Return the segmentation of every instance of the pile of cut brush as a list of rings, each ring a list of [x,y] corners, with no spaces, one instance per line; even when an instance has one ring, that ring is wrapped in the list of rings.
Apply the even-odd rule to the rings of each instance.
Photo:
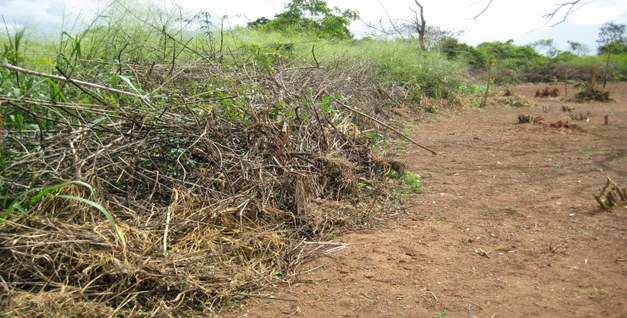
[[[588,87],[588,88],[578,91],[572,99],[572,101],[579,102],[586,102],[595,101],[606,102],[613,101],[610,97],[610,92],[599,89],[595,87]]]
[[[205,61],[178,65],[105,65],[96,72],[57,76],[12,70],[7,76],[36,79],[45,78],[51,94],[43,97],[0,95],[5,123],[0,166],[0,187],[2,216],[0,228],[0,315],[36,317],[174,316],[209,315],[223,302],[248,296],[264,286],[289,279],[302,263],[329,246],[315,243],[331,236],[339,228],[373,220],[356,219],[354,210],[373,216],[391,208],[386,192],[375,188],[378,181],[394,164],[373,155],[370,142],[354,124],[377,126],[375,122],[345,110],[339,103],[348,103],[366,113],[372,113],[365,105],[381,103],[368,82],[370,67],[364,64],[338,74],[315,68],[278,68],[264,73],[242,64],[238,70],[228,70]],[[359,199],[367,196],[379,198],[379,203]],[[113,81],[120,90],[105,85]]]

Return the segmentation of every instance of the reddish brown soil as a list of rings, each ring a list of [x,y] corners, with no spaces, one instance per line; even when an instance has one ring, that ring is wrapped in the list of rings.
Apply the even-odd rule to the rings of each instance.
[[[338,236],[334,241],[349,243],[349,247],[327,255],[305,266],[308,271],[290,286],[279,286],[267,291],[280,299],[253,298],[222,310],[219,316],[230,317],[436,317],[506,317],[627,317],[627,208],[622,206],[610,212],[601,210],[591,195],[599,192],[608,176],[621,185],[627,185],[627,82],[609,86],[616,103],[569,103],[556,99],[536,99],[535,90],[545,85],[515,87],[511,91],[525,95],[535,105],[529,108],[515,108],[499,105],[452,115],[441,115],[437,121],[421,122],[414,138],[439,150],[442,155],[432,156],[418,149],[409,149],[404,158],[411,170],[422,175],[428,192],[414,196],[410,204],[408,217],[372,230]],[[590,111],[590,121],[571,121],[561,106],[575,108],[574,113]],[[547,125],[517,124],[518,114],[541,116]],[[583,129],[555,128],[547,124],[560,121],[578,125]],[[609,114],[609,126],[602,123],[605,114]]]

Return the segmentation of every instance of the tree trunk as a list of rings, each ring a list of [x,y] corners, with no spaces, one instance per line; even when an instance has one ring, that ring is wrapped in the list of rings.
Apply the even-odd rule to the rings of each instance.
[[[606,62],[604,74],[603,83],[603,88],[605,89],[607,81],[607,78],[609,70],[609,66],[611,54],[611,50],[608,50],[608,56]]]
[[[421,51],[425,51],[425,40],[426,26],[426,22],[424,18],[424,11],[423,6],[417,1],[419,0],[415,0],[416,5],[419,7],[420,11],[419,21],[417,18],[416,25],[416,30],[418,34],[418,35],[419,44]]]
[[[487,100],[488,98],[491,81],[491,77],[492,67],[495,62],[494,60],[490,59],[487,64],[486,70],[487,75],[486,84],[486,89],[482,97],[479,108],[483,108],[487,106]]]

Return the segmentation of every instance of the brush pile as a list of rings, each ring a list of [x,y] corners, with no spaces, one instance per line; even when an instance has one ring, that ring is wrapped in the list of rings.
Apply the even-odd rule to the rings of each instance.
[[[595,87],[588,87],[584,89],[579,91],[578,91],[572,99],[572,101],[579,102],[589,102],[594,101],[605,102],[609,102],[613,100],[610,97],[610,92],[599,89]]]
[[[541,89],[536,90],[535,97],[538,98],[554,97],[558,97],[559,95],[559,89],[555,88],[551,88],[547,86],[540,90]]]
[[[366,113],[374,113],[367,105],[384,105],[385,101],[369,81],[370,66],[363,65],[341,72],[330,72],[317,68],[289,68],[276,65],[272,70],[260,70],[253,62],[231,70],[204,61],[179,65],[122,65],[96,68],[100,71],[71,76],[105,86],[114,81],[123,92],[85,86],[74,80],[49,81],[51,95],[42,97],[1,95],[4,116],[21,116],[20,124],[5,125],[0,168],[0,193],[4,193],[0,243],[0,312],[2,316],[50,317],[169,316],[212,315],[217,305],[255,293],[261,287],[289,279],[301,264],[330,246],[315,243],[333,236],[333,232],[356,224],[373,222],[375,214],[391,210],[389,194],[376,187],[381,176],[398,165],[372,155],[371,143],[355,124],[377,128],[375,123],[346,111],[339,103],[348,103]],[[376,199],[363,204],[366,195]]]

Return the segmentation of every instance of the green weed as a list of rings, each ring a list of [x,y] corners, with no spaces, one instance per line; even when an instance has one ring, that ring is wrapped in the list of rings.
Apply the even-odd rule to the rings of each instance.
[[[434,316],[432,317],[434,318],[445,318],[449,317],[449,312],[445,310],[439,312]]]
[[[424,189],[423,185],[420,180],[420,176],[416,174],[409,172],[406,171],[403,178],[405,184],[405,188],[411,192],[417,193],[421,193],[425,190]]]

